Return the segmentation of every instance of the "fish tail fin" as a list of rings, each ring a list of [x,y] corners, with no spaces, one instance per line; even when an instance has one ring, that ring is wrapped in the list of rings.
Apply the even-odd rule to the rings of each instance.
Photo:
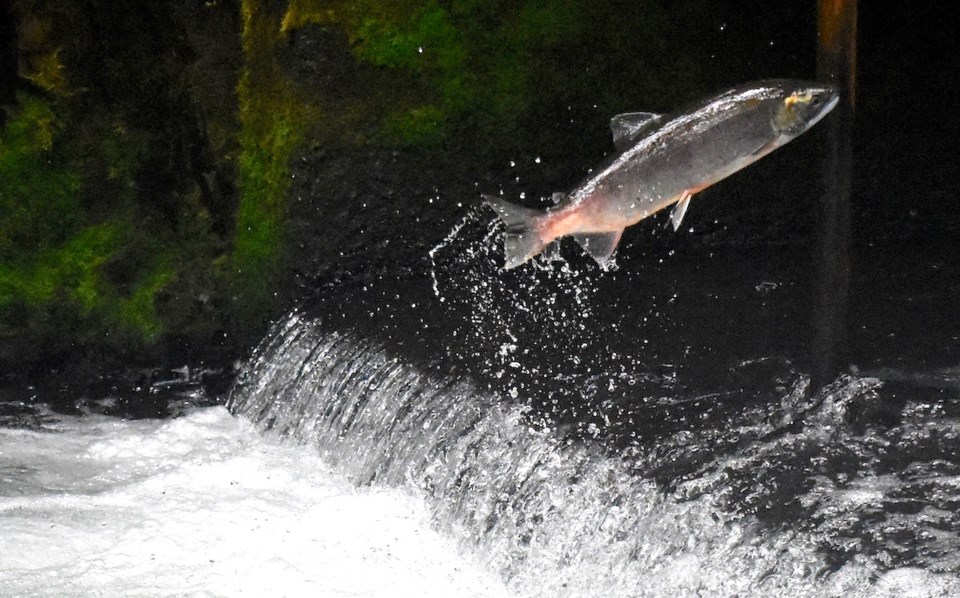
[[[541,222],[541,213],[535,210],[516,205],[497,197],[484,195],[484,201],[493,208],[504,223],[506,228],[504,237],[505,269],[512,269],[524,263],[541,252],[548,243],[542,239],[540,234]]]

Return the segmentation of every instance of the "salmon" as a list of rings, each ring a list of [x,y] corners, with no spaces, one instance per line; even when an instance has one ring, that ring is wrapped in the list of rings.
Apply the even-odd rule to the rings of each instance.
[[[626,228],[673,205],[671,220],[674,230],[678,229],[694,194],[746,167],[810,129],[837,105],[839,97],[836,87],[794,80],[766,80],[738,86],[669,115],[641,112],[619,114],[610,121],[617,153],[570,193],[553,194],[558,204],[544,211],[526,208],[491,195],[482,196],[505,224],[505,269],[516,268],[541,252],[550,242],[571,235],[602,268],[606,268]]]

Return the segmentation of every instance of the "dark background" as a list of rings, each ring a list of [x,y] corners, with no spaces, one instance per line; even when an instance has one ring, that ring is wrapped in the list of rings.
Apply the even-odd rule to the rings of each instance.
[[[297,304],[327,314],[333,327],[358,328],[428,367],[463,368],[482,380],[496,373],[487,358],[500,348],[480,325],[460,346],[451,335],[479,309],[490,320],[513,310],[530,283],[530,275],[496,272],[499,249],[478,262],[439,263],[440,277],[458,297],[438,305],[432,293],[430,252],[465,215],[480,210],[480,192],[499,192],[530,205],[547,205],[550,192],[570,189],[612,149],[606,122],[618,110],[668,111],[688,101],[746,80],[774,77],[813,78],[816,66],[816,3],[692,2],[660,7],[614,2],[597,5],[585,35],[554,42],[536,58],[543,95],[501,128],[486,122],[482,106],[458,115],[440,144],[413,145],[377,135],[373,121],[342,125],[367,140],[348,144],[340,137],[316,133],[291,155],[284,218],[284,255],[266,300],[244,306],[245,289],[220,279],[211,264],[230,254],[237,201],[237,146],[210,123],[232,122],[236,86],[252,59],[241,47],[242,9],[259,6],[266,15],[283,15],[283,3],[146,3],[134,11],[91,2],[76,5],[93,28],[60,28],[55,36],[76,86],[86,89],[70,107],[74,120],[116,109],[155,140],[132,174],[137,209],[147,209],[144,231],[170,230],[161,243],[176,244],[196,219],[183,209],[183,197],[194,195],[210,218],[200,247],[155,299],[164,329],[148,342],[113,344],[109,321],[55,326],[38,336],[13,324],[4,329],[4,367],[8,378],[77,381],[100,389],[146,383],[185,361],[229,374],[231,361],[248,353],[273,320]],[[846,322],[847,362],[868,367],[944,367],[956,362],[958,277],[952,256],[960,235],[958,141],[956,21],[943,3],[879,5],[864,2],[859,14],[857,94],[851,203],[852,283]],[[598,274],[570,244],[563,247],[565,257],[611,297],[594,305],[597,321],[625,330],[632,318],[681,291],[677,310],[663,313],[658,325],[623,339],[646,337],[664,355],[702,353],[699,371],[727,371],[729,362],[766,351],[786,355],[800,372],[810,370],[821,217],[826,120],[817,130],[696,197],[684,223],[694,232],[665,233],[661,218],[628,229],[618,253],[619,274]],[[306,25],[285,37],[276,58],[287,78],[337,110],[393,87],[409,94],[406,71],[357,58],[357,42],[335,26]],[[9,107],[15,100],[12,89],[43,96],[45,92],[11,71],[25,49],[4,17],[0,98]],[[120,291],[157,245],[146,245],[111,262]],[[452,283],[458,273],[485,276],[502,291],[480,309],[477,289]],[[0,2],[0,14],[64,15],[57,4]],[[482,234],[493,213],[481,210],[454,242],[454,255]],[[90,192],[91,219],[130,208]],[[536,281],[567,297],[570,283],[557,274],[536,274]],[[557,340],[528,323],[546,362]],[[356,307],[379,305],[391,315],[383,321]],[[766,280],[776,282],[777,293],[747,292]],[[643,353],[636,358],[648,364],[665,360]],[[386,301],[407,294],[423,299],[412,301]]]

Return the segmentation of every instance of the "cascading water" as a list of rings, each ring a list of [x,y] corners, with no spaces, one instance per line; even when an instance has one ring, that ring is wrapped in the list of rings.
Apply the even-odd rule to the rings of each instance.
[[[587,439],[565,438],[518,400],[505,403],[465,381],[425,374],[382,348],[353,334],[327,331],[314,319],[294,313],[267,338],[242,373],[229,401],[230,409],[275,432],[318,450],[322,458],[357,484],[400,488],[426,501],[435,529],[456,539],[463,551],[486,563],[519,596],[845,596],[958,595],[960,563],[944,548],[957,549],[957,519],[945,510],[960,503],[957,476],[935,477],[936,463],[916,465],[914,478],[904,479],[862,471],[844,488],[825,476],[812,475],[807,464],[849,453],[848,460],[871,461],[887,437],[848,430],[850,405],[870,404],[877,380],[844,378],[812,400],[805,399],[803,379],[785,393],[774,426],[766,412],[750,426],[704,428],[675,436],[658,457],[707,454],[724,442],[730,447],[666,488],[644,475],[654,457],[637,446],[618,455]],[[870,551],[850,528],[866,514],[911,495],[919,486],[936,495],[922,506],[925,515],[902,525],[930,535],[939,530],[937,541],[915,544],[912,561],[888,546]],[[797,507],[811,512],[805,525],[774,524],[761,516],[766,494],[748,486],[788,486],[794,477]],[[896,523],[877,516],[864,533],[883,543],[885,526]],[[956,428],[943,428],[941,442],[956,442]]]

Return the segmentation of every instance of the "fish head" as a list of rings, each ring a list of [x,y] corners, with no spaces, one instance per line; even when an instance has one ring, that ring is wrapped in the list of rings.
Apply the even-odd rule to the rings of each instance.
[[[824,84],[798,82],[794,84],[780,87],[774,101],[771,119],[771,124],[775,132],[788,139],[792,139],[802,134],[818,122],[836,106],[839,100],[839,92],[836,87]]]

